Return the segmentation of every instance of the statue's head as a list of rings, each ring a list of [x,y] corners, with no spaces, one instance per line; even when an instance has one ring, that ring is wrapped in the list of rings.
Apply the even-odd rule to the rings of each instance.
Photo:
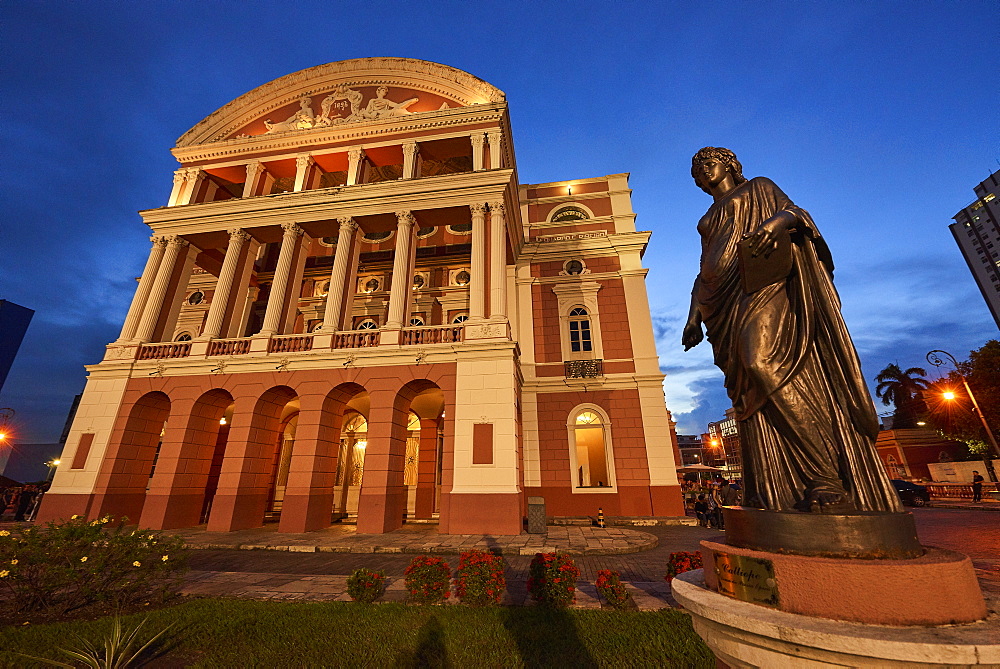
[[[735,153],[728,149],[721,147],[704,147],[693,156],[691,173],[697,185],[705,192],[711,194],[710,190],[702,183],[701,178],[702,172],[700,168],[701,162],[709,158],[713,158],[722,162],[733,177],[735,186],[747,181],[742,172],[742,166],[736,157]]]

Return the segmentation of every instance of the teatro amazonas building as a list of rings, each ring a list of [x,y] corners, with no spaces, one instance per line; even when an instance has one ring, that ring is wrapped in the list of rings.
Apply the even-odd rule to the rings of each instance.
[[[170,529],[206,524],[209,531],[231,531],[276,522],[280,532],[302,532],[356,519],[359,533],[387,533],[411,519],[436,519],[443,534],[516,534],[523,531],[527,496],[544,496],[549,516],[651,516],[682,515],[670,416],[665,406],[641,259],[651,233],[636,231],[626,173],[527,186],[519,182],[505,93],[466,72],[430,62],[397,58],[366,58],[322,65],[276,79],[230,102],[185,133],[172,151],[179,164],[166,205],[140,212],[152,232],[150,253],[118,338],[92,367],[52,489],[45,497],[38,518],[126,516],[147,528]]]

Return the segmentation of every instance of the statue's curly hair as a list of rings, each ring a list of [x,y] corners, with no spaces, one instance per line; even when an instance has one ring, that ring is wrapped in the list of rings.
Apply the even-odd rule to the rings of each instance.
[[[711,194],[708,188],[702,184],[700,177],[699,162],[707,158],[714,158],[723,162],[734,179],[735,185],[739,185],[747,181],[742,172],[742,166],[734,152],[726,148],[720,147],[704,147],[697,152],[692,158],[692,164],[691,173],[697,185],[705,192]]]

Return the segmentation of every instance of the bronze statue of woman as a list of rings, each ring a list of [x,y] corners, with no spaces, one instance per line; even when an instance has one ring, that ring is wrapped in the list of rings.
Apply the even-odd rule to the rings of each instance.
[[[713,347],[716,365],[724,372],[727,391],[736,412],[743,455],[744,505],[769,510],[839,513],[866,512],[904,512],[873,447],[878,426],[874,405],[862,376],[858,357],[840,312],[840,301],[832,281],[833,265],[829,250],[809,214],[795,205],[773,182],[763,176],[747,180],[732,150],[707,146],[692,157],[692,177],[715,201],[698,223],[702,244],[700,272],[694,284],[690,313],[681,339],[686,351],[703,339],[702,323]]]

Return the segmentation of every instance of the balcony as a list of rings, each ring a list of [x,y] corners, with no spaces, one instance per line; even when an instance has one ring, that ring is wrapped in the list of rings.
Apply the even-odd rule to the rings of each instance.
[[[588,360],[564,361],[565,375],[566,379],[579,379],[598,378],[603,377],[603,359]]]
[[[464,327],[460,325],[449,325],[445,326],[425,326],[405,328],[401,331],[400,340],[401,345],[418,345],[448,343],[457,343],[463,340]]]
[[[146,360],[165,359],[186,357],[190,354],[191,342],[169,342],[160,344],[145,344],[140,346],[136,357],[139,360]]]
[[[222,339],[212,340],[209,344],[207,356],[221,356],[242,355],[248,353],[250,349],[250,338],[239,338],[237,339]]]
[[[294,335],[272,336],[268,344],[268,353],[299,352],[308,351],[312,349],[313,340],[312,335]]]

